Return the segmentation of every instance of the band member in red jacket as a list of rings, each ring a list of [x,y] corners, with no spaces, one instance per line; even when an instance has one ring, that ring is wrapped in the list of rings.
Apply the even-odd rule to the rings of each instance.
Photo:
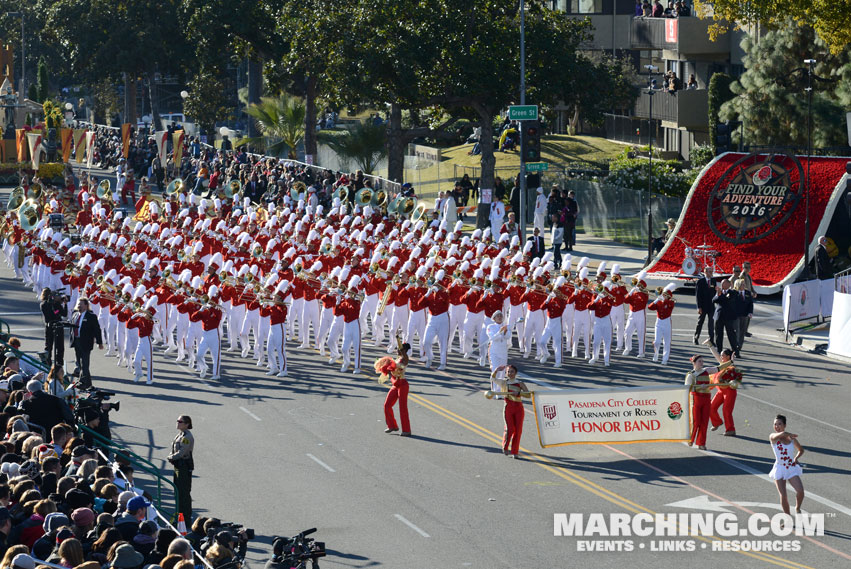
[[[563,314],[567,304],[567,299],[557,289],[563,285],[565,280],[562,275],[555,281],[553,291],[547,296],[546,300],[542,306],[542,310],[546,311],[547,317],[543,333],[537,342],[539,350],[544,353],[538,358],[541,363],[545,364],[549,356],[547,345],[550,339],[552,339],[555,358],[555,368],[560,368],[562,364],[562,353],[563,339],[562,335],[563,327],[562,320]]]
[[[649,296],[645,289],[647,283],[643,280],[646,275],[646,271],[640,271],[633,279],[634,287],[625,297],[625,303],[629,305],[631,310],[627,322],[624,333],[624,340],[625,348],[623,352],[623,356],[629,356],[631,349],[632,335],[635,334],[637,338],[638,348],[637,358],[643,358],[645,354],[646,326],[646,308]]]
[[[349,280],[347,296],[337,305],[343,319],[343,337],[342,350],[343,364],[341,368],[341,373],[347,372],[352,361],[354,365],[353,374],[360,374],[360,344],[361,340],[360,319],[361,302],[356,298],[360,277],[354,276]]]
[[[426,326],[423,342],[427,367],[431,367],[433,355],[433,345],[436,339],[440,352],[440,364],[437,370],[445,370],[448,351],[449,321],[449,294],[447,290],[441,283],[444,277],[444,270],[440,269],[435,275],[435,281],[425,294],[424,298],[429,314],[428,322]]]
[[[287,363],[285,343],[286,339],[285,330],[287,315],[287,306],[284,302],[290,285],[288,281],[282,280],[275,288],[271,302],[264,302],[261,306],[261,317],[269,317],[269,331],[267,337],[267,352],[268,370],[267,375],[277,375],[277,377],[287,377]]]
[[[211,379],[216,380],[220,379],[220,354],[221,344],[219,332],[219,327],[223,314],[217,303],[219,299],[219,291],[217,286],[212,285],[207,293],[210,300],[208,304],[201,306],[190,315],[190,321],[202,323],[202,334],[197,353],[196,362],[202,378],[206,375],[206,366],[205,357],[208,352],[211,356],[213,366]]]
[[[597,361],[599,349],[602,343],[604,355],[604,365],[609,367],[610,363],[612,332],[612,326],[610,316],[610,312],[613,305],[613,299],[604,284],[603,289],[589,306],[589,309],[593,315],[593,336],[592,355],[588,363],[593,364]],[[611,286],[610,281],[607,285]]]
[[[664,343],[664,347],[661,364],[666,365],[670,356],[672,332],[671,317],[675,304],[672,296],[676,286],[674,283],[669,283],[664,289],[660,296],[651,303],[647,308],[656,312],[657,317],[655,326],[654,345],[654,362],[658,361],[661,344]]]
[[[144,358],[147,364],[147,374],[146,385],[152,384],[153,378],[153,369],[151,335],[153,331],[154,321],[156,297],[151,297],[145,303],[141,311],[134,313],[128,321],[127,326],[128,329],[136,329],[138,332],[138,341],[133,359],[134,373],[134,381],[138,382],[142,376],[141,363]]]

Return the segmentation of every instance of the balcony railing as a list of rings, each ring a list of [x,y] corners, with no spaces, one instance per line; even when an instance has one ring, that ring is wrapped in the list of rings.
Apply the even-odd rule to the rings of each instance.
[[[695,17],[669,18],[655,18],[635,17],[631,23],[631,39],[630,43],[632,49],[646,49],[671,50],[683,55],[692,54],[724,55],[730,51],[728,35],[725,33],[714,41],[710,41],[708,30],[713,21],[709,19],[702,19]]]
[[[671,93],[665,90],[654,91],[652,106],[652,117],[650,111],[650,96],[644,88],[635,104],[634,115],[641,118],[650,118],[675,123],[680,127],[691,128],[706,128],[708,124],[708,90],[682,90]]]

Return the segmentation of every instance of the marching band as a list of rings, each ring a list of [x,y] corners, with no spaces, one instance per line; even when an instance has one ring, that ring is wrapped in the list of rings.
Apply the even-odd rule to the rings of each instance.
[[[645,310],[656,311],[654,359],[666,364],[670,354],[673,283],[650,303],[643,270],[633,278],[631,291],[623,284],[619,265],[600,264],[592,281],[587,256],[578,260],[574,272],[569,254],[557,271],[551,253],[533,259],[530,244],[500,233],[500,224],[462,235],[462,223],[426,222],[417,206],[357,201],[353,205],[338,192],[329,210],[288,193],[282,205],[253,203],[241,195],[238,181],[221,185],[215,196],[200,197],[176,179],[161,198],[144,193],[134,218],[112,210],[109,184],[88,178],[76,197],[35,195],[26,188],[15,189],[2,224],[3,252],[18,276],[38,293],[44,288],[65,291],[73,300],[88,298],[106,333],[107,351],[139,381],[144,375],[149,385],[155,379],[154,345],[188,364],[201,377],[221,378],[221,346],[266,367],[268,375],[287,377],[286,340],[297,341],[300,349],[314,348],[332,363],[342,360],[340,372],[361,373],[361,345],[370,335],[373,345],[395,352],[397,335],[414,350],[415,340],[420,361],[431,367],[435,362],[434,343],[438,346],[437,370],[446,370],[448,354],[454,350],[492,370],[507,364],[507,350],[515,339],[524,357],[529,358],[534,343],[537,359],[544,364],[553,356],[555,368],[562,367],[566,351],[577,359],[581,342],[585,361],[609,365],[614,336],[615,349],[629,356],[634,334],[638,339],[637,358],[645,355]],[[67,214],[65,231],[48,222],[38,197],[53,211]],[[75,207],[88,215],[72,215]]]

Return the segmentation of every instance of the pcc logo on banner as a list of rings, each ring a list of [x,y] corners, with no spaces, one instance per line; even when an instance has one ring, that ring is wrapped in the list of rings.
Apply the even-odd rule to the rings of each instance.
[[[689,440],[690,435],[689,404],[689,388],[684,386],[651,386],[638,388],[536,391],[532,394],[540,444],[543,448],[573,444],[609,444],[647,442],[672,442]]]

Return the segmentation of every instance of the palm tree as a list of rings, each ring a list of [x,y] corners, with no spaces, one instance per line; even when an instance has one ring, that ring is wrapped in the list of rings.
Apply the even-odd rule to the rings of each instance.
[[[260,103],[251,105],[245,112],[254,119],[262,136],[253,138],[242,138],[234,144],[238,146],[245,144],[265,148],[266,153],[280,158],[286,154],[289,159],[296,159],[298,146],[302,141],[304,136],[305,104],[301,99],[283,94],[279,98],[263,97]]]
[[[386,141],[386,125],[381,124],[376,125],[369,121],[362,121],[350,126],[341,134],[325,131],[319,133],[319,141],[325,144],[342,157],[354,160],[361,170],[368,174],[372,173],[376,168],[378,164],[387,154]]]

